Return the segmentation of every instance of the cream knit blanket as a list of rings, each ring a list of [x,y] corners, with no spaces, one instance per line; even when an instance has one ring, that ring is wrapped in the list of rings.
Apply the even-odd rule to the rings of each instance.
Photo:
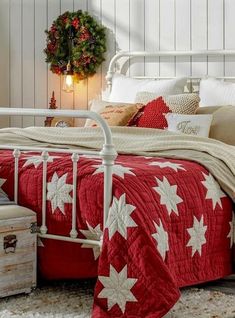
[[[122,153],[149,156],[154,156],[172,158],[185,159],[198,162],[207,168],[210,172],[217,180],[224,191],[235,201],[235,147],[223,143],[218,141],[206,138],[193,136],[189,135],[177,134],[162,130],[130,127],[112,127],[113,142],[118,152]],[[100,128],[48,128],[30,127],[25,129],[13,128],[0,129],[0,145],[12,145],[61,147],[91,149],[101,149],[104,141],[103,134]]]

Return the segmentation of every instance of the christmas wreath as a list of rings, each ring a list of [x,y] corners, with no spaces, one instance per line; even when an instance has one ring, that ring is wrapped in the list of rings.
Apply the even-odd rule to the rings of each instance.
[[[50,68],[52,72],[60,75],[65,73],[68,69],[68,65],[73,74],[79,79],[84,79],[95,74],[97,69],[104,59],[104,54],[106,50],[106,41],[105,28],[101,25],[91,16],[86,12],[80,10],[76,12],[66,12],[58,17],[52,24],[49,30],[45,31],[47,35],[47,45],[45,49],[46,57],[46,62],[50,64]]]

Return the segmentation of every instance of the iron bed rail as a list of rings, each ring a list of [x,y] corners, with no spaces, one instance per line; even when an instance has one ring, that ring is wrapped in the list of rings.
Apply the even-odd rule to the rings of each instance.
[[[105,228],[112,196],[112,169],[117,153],[113,144],[111,131],[105,120],[97,113],[89,111],[67,110],[28,109],[16,108],[0,108],[0,116],[7,115],[21,116],[52,117],[88,118],[96,121],[102,129],[104,138],[104,143],[101,151],[81,151],[74,149],[67,149],[40,147],[1,145],[0,143],[0,149],[6,149],[13,150],[14,164],[14,200],[16,204],[18,203],[19,161],[22,151],[34,151],[41,152],[41,157],[43,166],[42,173],[42,223],[40,227],[39,237],[85,244],[90,245],[97,245],[101,247],[102,243],[102,238],[98,241],[78,238],[78,233],[76,223],[76,219],[77,213],[76,208],[77,196],[76,198],[77,180],[77,168],[79,157],[79,155],[99,155],[102,160],[102,163],[104,167],[104,195],[103,218],[103,229]],[[71,230],[68,236],[55,235],[48,233],[47,222],[46,204],[47,198],[47,163],[49,156],[49,152],[58,152],[71,154],[71,159],[73,167],[73,181],[72,216],[72,221]]]
[[[153,52],[143,51],[121,51],[114,55],[109,64],[108,70],[107,72],[106,79],[109,91],[111,91],[113,77],[116,72],[116,65],[118,61],[125,57],[129,59],[133,58],[142,57],[147,58],[154,57],[158,58],[165,57],[191,57],[189,58],[196,57],[224,57],[235,56],[235,50],[226,50],[198,50],[192,51],[194,50],[182,51],[157,51]],[[154,76],[135,76],[132,78],[147,79],[154,79],[158,80],[175,78],[177,77]],[[235,76],[220,76],[215,78],[221,79],[235,80]],[[197,76],[190,76],[186,75],[188,80],[200,80],[201,77]],[[210,74],[203,74],[204,76],[208,76]],[[191,63],[195,63],[192,60]]]

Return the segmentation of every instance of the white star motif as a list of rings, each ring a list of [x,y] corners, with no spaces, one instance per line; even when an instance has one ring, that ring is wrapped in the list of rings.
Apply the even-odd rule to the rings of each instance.
[[[99,280],[104,286],[103,290],[99,293],[98,298],[107,298],[108,310],[110,310],[116,303],[124,314],[127,302],[137,302],[137,300],[131,291],[131,289],[138,280],[134,278],[127,278],[127,265],[118,273],[112,265],[110,265],[110,277],[103,276],[99,276]]]
[[[42,156],[38,155],[34,155],[36,156],[32,156],[22,159],[25,160],[26,160],[23,166],[24,167],[26,167],[33,164],[35,168],[39,168],[38,167],[43,161]],[[61,158],[57,156],[49,156],[47,162],[51,163],[57,158]]]
[[[71,190],[72,191],[73,187],[74,186],[70,184],[66,184],[66,180],[68,173],[67,173],[63,175],[59,178],[56,172],[53,175],[51,182],[50,181],[47,185],[48,194],[47,192],[47,199],[51,201],[52,209],[52,213],[54,213],[57,207],[59,208],[61,212],[65,215],[64,208],[64,204],[67,203],[72,203],[72,198],[70,195]]]
[[[95,240],[100,241],[101,238],[103,233],[100,227],[100,224],[93,228],[88,222],[86,222],[87,224],[88,230],[80,230],[80,231],[87,239],[91,240]],[[100,248],[99,246],[84,244],[82,244],[81,247],[84,248],[91,248],[93,249],[94,259],[97,260],[100,254]]]
[[[135,175],[131,170],[133,169],[118,164],[114,164],[113,167],[112,172],[113,170],[113,175],[116,175],[124,179],[124,175],[126,174]],[[93,165],[94,168],[98,168],[97,169],[93,174],[103,173],[104,171],[104,166],[102,165]]]
[[[0,178],[0,194],[7,197],[7,194],[3,191],[2,186],[6,181],[6,179],[4,179]]]
[[[225,193],[222,191],[219,185],[215,180],[211,174],[207,175],[203,173],[203,175],[205,179],[205,181],[202,181],[202,183],[207,190],[206,197],[206,199],[211,199],[213,204],[213,208],[214,210],[217,204],[222,208],[222,205],[221,198],[226,197]]]
[[[108,227],[109,235],[109,239],[111,239],[113,235],[117,232],[119,232],[123,237],[123,238],[127,239],[127,228],[130,227],[136,227],[137,225],[131,217],[131,213],[135,210],[136,207],[130,204],[126,204],[126,195],[125,193],[121,196],[120,196],[119,200],[115,197],[113,198],[113,202],[111,207],[110,208],[108,218],[106,224],[107,229]]]
[[[166,177],[163,177],[163,181],[159,180],[160,179],[155,178],[158,184],[158,186],[153,188],[160,196],[160,202],[162,205],[166,205],[167,210],[168,212],[170,216],[172,212],[174,212],[178,215],[179,215],[177,205],[183,201],[181,197],[177,195],[177,185],[170,185]]]
[[[186,246],[188,247],[192,247],[192,258],[197,250],[199,254],[201,257],[202,249],[202,244],[203,246],[206,242],[205,234],[207,230],[207,226],[203,224],[203,216],[202,216],[200,221],[199,222],[195,216],[194,217],[194,222],[192,228],[187,229],[188,232],[190,236],[190,238]]]
[[[232,248],[232,247],[235,242],[235,221],[234,212],[232,212],[232,219],[229,223],[230,227],[230,230],[227,236],[228,239],[229,237],[230,241],[230,248]]]
[[[159,166],[161,168],[168,168],[168,167],[172,169],[177,172],[178,170],[182,170],[186,171],[185,170],[182,166],[182,164],[179,164],[167,161],[165,162],[158,162],[157,161],[149,163],[149,165],[154,166]]]
[[[155,228],[157,232],[153,234],[152,235],[155,240],[156,240],[157,244],[157,248],[159,252],[163,259],[164,261],[166,257],[166,252],[169,251],[168,234],[164,229],[162,223],[160,219],[160,223],[159,227],[154,221]]]

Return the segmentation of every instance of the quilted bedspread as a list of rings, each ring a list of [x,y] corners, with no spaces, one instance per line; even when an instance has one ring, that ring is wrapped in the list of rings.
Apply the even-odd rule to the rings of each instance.
[[[232,273],[233,217],[231,200],[221,189],[211,174],[201,165],[192,161],[127,155],[119,155],[115,163],[113,181],[113,198],[103,238],[103,246],[101,254],[98,247],[48,240],[39,240],[39,268],[42,276],[49,279],[90,277],[98,275],[95,291],[93,313],[94,318],[116,317],[143,318],[154,318],[163,317],[177,301],[180,295],[179,287],[195,284],[219,278]],[[103,194],[103,168],[99,157],[89,156],[81,156],[78,163],[77,212],[77,225],[79,229],[79,236],[83,238],[99,239],[103,235],[102,218]],[[59,153],[51,153],[48,162],[47,193],[47,216],[49,233],[68,235],[71,228],[72,198],[72,166],[70,156]],[[42,198],[41,190],[42,180],[42,160],[38,153],[24,152],[20,159],[19,190],[19,203],[36,211],[40,223]],[[0,151],[0,189],[12,198],[14,166],[11,151]]]

